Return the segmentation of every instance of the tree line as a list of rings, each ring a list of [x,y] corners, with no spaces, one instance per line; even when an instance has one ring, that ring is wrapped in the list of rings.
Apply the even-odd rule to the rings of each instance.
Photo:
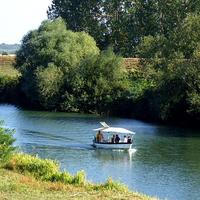
[[[139,45],[143,37],[151,35],[151,36],[162,35],[168,38],[173,30],[181,25],[184,19],[190,14],[199,14],[200,8],[200,0],[175,0],[171,1],[161,0],[53,0],[51,5],[47,11],[49,19],[53,19],[61,17],[65,20],[68,29],[75,31],[84,31],[88,33],[96,40],[98,47],[102,50],[106,48],[110,45],[112,45],[115,53],[119,54],[125,57],[129,57],[138,56],[138,51],[136,47]]]

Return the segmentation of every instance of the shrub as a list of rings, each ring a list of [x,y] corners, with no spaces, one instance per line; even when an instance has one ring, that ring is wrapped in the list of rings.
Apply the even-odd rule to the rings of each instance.
[[[41,159],[37,157],[25,154],[18,153],[20,154],[14,154],[5,166],[5,168],[11,170],[19,172],[23,174],[29,174],[33,176],[37,179],[47,181],[56,182],[60,182],[65,184],[84,185],[85,185],[86,181],[85,177],[85,172],[83,171],[78,172],[75,176],[70,175],[68,172],[60,172],[59,165],[58,163],[52,160],[48,159]]]
[[[73,180],[73,176],[68,173],[69,172],[65,172],[61,173],[60,172],[53,174],[51,178],[51,181],[54,182],[60,182],[66,184],[72,184]]]
[[[36,179],[47,180],[45,181],[51,180],[52,176],[57,173],[58,173],[59,167],[58,163],[55,162],[55,161],[47,159],[43,159],[45,160],[29,155],[25,154],[16,154],[12,156],[12,157],[6,165],[6,168],[12,170],[17,171],[24,174],[29,174],[33,175]]]
[[[81,171],[77,172],[77,173],[74,177],[72,181],[73,184],[78,185],[85,185],[86,181],[86,175],[84,171]]]
[[[0,128],[0,164],[1,164],[8,160],[8,159],[11,155],[12,153],[15,149],[16,148],[12,146],[15,140],[13,137],[13,130],[8,129],[1,127]],[[2,122],[0,122],[0,125],[2,125]]]
[[[100,189],[101,188],[108,190],[124,191],[128,191],[127,185],[126,187],[124,184],[123,184],[119,182],[111,180],[113,179],[111,178],[109,178],[104,184],[100,185]]]

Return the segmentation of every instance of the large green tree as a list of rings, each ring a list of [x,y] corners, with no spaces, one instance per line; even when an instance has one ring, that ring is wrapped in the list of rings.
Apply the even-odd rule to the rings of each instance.
[[[21,48],[17,53],[16,66],[22,73],[22,81],[21,86],[24,93],[31,104],[40,105],[48,109],[57,107],[64,90],[71,92],[76,69],[79,65],[81,61],[88,57],[98,54],[100,53],[93,38],[84,32],[79,32],[75,33],[66,29],[65,23],[60,19],[53,21],[44,21],[38,29],[30,32],[23,38]]]
[[[67,30],[64,22],[60,19],[44,21],[41,26],[36,30],[29,33],[23,39],[21,47],[17,54],[17,58],[16,67],[22,72],[22,81],[21,83],[22,89],[31,105],[41,106],[43,108],[52,110],[95,112],[100,112],[109,111],[110,108],[113,101],[120,97],[125,90],[127,90],[126,77],[126,73],[124,69],[122,58],[115,55],[111,49],[101,53],[100,52],[93,38],[84,32],[74,32]]]
[[[95,38],[99,45],[105,45],[105,38],[102,37],[102,34],[105,30],[104,23],[99,23],[101,20],[102,15],[101,6],[102,1],[94,0],[61,0],[63,1],[57,0],[53,0],[52,3],[47,12],[49,19],[54,19],[60,17],[64,19],[66,23],[68,28],[73,31],[78,31],[76,32],[84,31],[88,33]]]

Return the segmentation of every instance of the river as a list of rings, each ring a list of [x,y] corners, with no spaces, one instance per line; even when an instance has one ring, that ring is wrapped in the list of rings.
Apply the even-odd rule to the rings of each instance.
[[[80,170],[85,170],[88,180],[99,183],[105,181],[109,176],[127,185],[130,189],[163,199],[176,200],[195,200],[200,199],[200,131],[182,128],[178,128],[147,123],[131,119],[120,118],[100,117],[93,115],[46,112],[24,110],[11,105],[0,105],[0,119],[4,121],[6,127],[15,129],[16,144],[21,151],[39,156],[43,158],[49,158],[54,159],[60,162],[62,170],[66,170],[73,174]],[[137,133],[134,137],[134,147],[137,152],[131,153],[121,151],[101,150],[94,149],[91,145],[93,137],[93,133],[92,129],[100,127],[99,121],[104,121],[113,126],[126,128]]]

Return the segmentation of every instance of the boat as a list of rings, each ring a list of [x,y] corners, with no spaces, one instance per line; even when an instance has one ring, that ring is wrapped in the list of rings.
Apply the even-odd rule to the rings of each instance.
[[[132,148],[133,142],[133,135],[136,133],[127,129],[118,127],[111,127],[104,122],[100,122],[100,123],[102,126],[102,127],[95,129],[92,130],[96,132],[96,133],[93,140],[93,146],[96,148],[101,149],[117,149],[128,150]]]

